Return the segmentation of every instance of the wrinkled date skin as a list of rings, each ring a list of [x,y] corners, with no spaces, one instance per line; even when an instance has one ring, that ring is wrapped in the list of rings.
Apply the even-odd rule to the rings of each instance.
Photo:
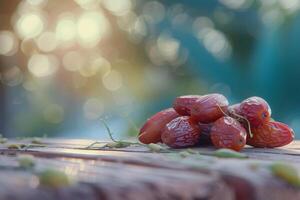
[[[173,107],[176,111],[176,112],[182,116],[190,116],[191,114],[191,106],[199,99],[201,99],[201,96],[199,95],[187,95],[185,96],[180,96],[175,99],[173,103]]]
[[[227,112],[227,108],[229,103],[225,96],[224,96],[220,94],[210,94],[202,96],[194,102],[190,109],[191,111],[191,118],[195,121],[203,123],[209,123],[213,122],[223,116],[224,116],[224,112]]]
[[[200,131],[196,123],[190,119],[191,118],[187,116],[183,116],[174,119],[167,124],[162,134],[161,138],[163,142],[164,143],[170,147],[175,148],[179,148],[192,146],[198,143],[199,138],[200,134]]]
[[[239,114],[246,118],[250,123],[251,127],[257,127],[265,123],[266,122],[270,121],[271,114],[271,110],[270,107],[267,102],[263,99],[259,97],[250,97],[242,102],[239,107]]]
[[[254,147],[265,148],[269,148],[280,147],[288,144],[292,142],[294,138],[294,131],[287,125],[283,123],[274,121],[269,121],[271,122],[267,122],[261,126],[256,128],[252,128],[253,137],[251,138],[248,134],[247,140],[247,144],[252,146]]]
[[[178,114],[173,108],[169,108],[161,111],[149,118],[140,130],[138,140],[144,144],[157,143],[161,141],[161,133],[167,123],[176,118],[180,116]]]
[[[247,133],[245,129],[236,119],[229,117],[226,116],[219,119],[215,122],[211,129],[210,136],[211,134],[211,139],[214,146],[218,148],[227,148],[239,151],[245,146],[246,142]]]

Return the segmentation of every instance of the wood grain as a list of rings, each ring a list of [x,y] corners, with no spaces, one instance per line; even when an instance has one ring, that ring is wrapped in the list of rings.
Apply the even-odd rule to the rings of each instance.
[[[0,193],[0,199],[101,199],[205,199],[290,199],[300,199],[300,190],[273,176],[268,168],[269,163],[280,161],[289,162],[300,172],[300,142],[297,141],[283,148],[271,149],[260,149],[248,147],[242,151],[251,158],[242,160],[236,159],[221,159],[206,155],[215,150],[214,148],[204,147],[193,148],[202,154],[193,154],[183,157],[176,153],[151,153],[148,148],[139,146],[132,146],[120,149],[113,149],[103,148],[104,142],[90,150],[84,148],[94,141],[88,140],[42,139],[43,147],[31,147],[26,150],[8,149],[9,143],[30,144],[31,140],[11,140],[6,144],[0,145]],[[38,173],[50,168],[65,172],[73,181],[70,186],[55,188],[47,187],[39,184]],[[35,169],[31,170],[20,169],[16,154],[29,154],[34,155]]]

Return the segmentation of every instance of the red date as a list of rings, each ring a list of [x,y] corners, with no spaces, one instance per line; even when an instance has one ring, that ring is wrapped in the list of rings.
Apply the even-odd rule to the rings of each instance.
[[[288,144],[292,142],[294,138],[294,131],[287,125],[283,123],[274,121],[268,121],[270,122],[265,122],[262,126],[254,128],[252,128],[253,138],[248,135],[247,140],[247,144],[248,144],[254,147],[265,148],[269,148],[280,147]]]
[[[223,95],[219,94],[210,94],[202,96],[198,99],[192,104],[190,109],[191,111],[191,118],[196,121],[204,123],[208,123],[213,122],[223,116],[224,116],[224,112],[227,112],[228,102],[228,100]]]
[[[183,116],[190,116],[191,114],[191,106],[199,99],[201,99],[201,96],[199,95],[188,95],[186,96],[180,96],[175,99],[173,103],[173,107],[176,111],[179,114]]]
[[[172,108],[170,108],[161,111],[149,118],[140,130],[139,137],[138,136],[139,141],[145,144],[153,143],[157,143],[161,141],[161,133],[167,123],[171,121],[173,119],[179,116],[176,111]]]
[[[239,151],[244,147],[246,143],[255,147],[265,147],[270,148],[283,146],[290,143],[294,138],[294,134],[293,130],[283,123],[272,121],[270,107],[266,101],[259,97],[251,97],[245,100],[240,103],[229,106],[228,100],[223,95],[215,93],[201,96],[199,95],[190,95],[177,97],[173,103],[173,107],[159,112],[148,119],[141,129],[138,137],[139,141],[146,144],[153,143],[162,142],[173,148],[179,148],[197,145],[213,145],[218,148],[227,148]]]
[[[267,102],[263,99],[259,97],[250,97],[242,102],[239,107],[239,110],[240,114],[248,120],[252,128],[253,127],[257,127],[269,121],[270,121],[271,114],[271,110],[270,107]]]
[[[187,116],[183,116],[174,119],[167,124],[162,134],[161,138],[163,142],[164,143],[170,147],[175,148],[179,148],[191,146],[197,144],[200,135],[200,131],[196,123],[190,119],[191,118]]]
[[[229,106],[227,112],[228,110],[228,114],[234,118],[237,117],[234,115],[241,115],[240,106],[239,102],[238,104],[236,104]]]
[[[245,146],[246,142],[247,133],[245,129],[236,119],[229,117],[222,117],[215,122],[211,129],[211,139],[214,146],[218,148],[227,148],[239,151]]]

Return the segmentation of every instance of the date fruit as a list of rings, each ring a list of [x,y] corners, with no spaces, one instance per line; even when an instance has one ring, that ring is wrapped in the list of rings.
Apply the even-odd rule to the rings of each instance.
[[[173,103],[173,107],[176,111],[176,112],[182,116],[190,116],[191,114],[191,107],[196,101],[202,97],[203,96],[197,95],[187,95],[185,96],[180,96],[175,99]]]
[[[294,131],[287,125],[283,123],[274,121],[270,121],[268,122],[264,122],[266,123],[261,126],[256,128],[252,128],[253,137],[251,138],[248,134],[247,140],[247,144],[252,146],[254,147],[265,148],[269,148],[280,147],[288,144],[292,142],[294,138]]]
[[[186,116],[182,116],[174,119],[167,124],[166,125],[163,132],[162,133],[161,138],[163,142],[164,143],[170,147],[175,148],[179,148],[192,146],[196,144],[197,144],[198,140],[199,140],[200,132],[199,128],[197,125],[190,117]]]
[[[145,144],[156,143],[160,142],[161,140],[161,133],[167,123],[169,122],[173,119],[178,117],[179,116],[178,114],[173,108],[169,108],[161,111],[149,118],[140,130],[139,137],[138,136],[139,141]]]
[[[234,115],[238,114],[236,115],[241,115],[240,107],[240,103],[239,103],[232,105],[228,107],[228,111],[227,109],[229,115],[234,118],[237,117]]]
[[[250,97],[242,102],[239,107],[240,114],[248,120],[252,128],[253,127],[257,127],[269,121],[270,121],[271,114],[271,110],[270,107],[267,102],[263,99],[259,97]]]
[[[231,117],[226,116],[219,119],[215,122],[211,129],[211,139],[214,146],[218,148],[228,148],[234,150],[239,151],[244,147],[246,143],[247,133],[244,127],[235,119]]]
[[[224,96],[220,94],[210,94],[202,96],[193,103],[190,108],[191,112],[191,118],[195,121],[203,123],[208,123],[213,122],[223,116],[224,116],[224,112],[227,112],[227,108],[229,103],[225,96]]]

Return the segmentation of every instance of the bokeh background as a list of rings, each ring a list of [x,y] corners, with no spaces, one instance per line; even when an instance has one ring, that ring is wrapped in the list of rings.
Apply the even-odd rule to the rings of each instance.
[[[292,126],[296,133],[300,133],[300,82],[300,29],[299,0],[184,0],[160,1],[126,0],[0,0],[0,132],[7,137],[41,136],[104,139],[108,137],[98,119],[105,118],[114,133],[121,138],[131,137],[137,134],[137,129],[147,117],[161,109],[169,107],[175,97],[179,95],[219,92],[227,96],[232,104],[253,95],[262,96],[270,103],[274,118]]]

